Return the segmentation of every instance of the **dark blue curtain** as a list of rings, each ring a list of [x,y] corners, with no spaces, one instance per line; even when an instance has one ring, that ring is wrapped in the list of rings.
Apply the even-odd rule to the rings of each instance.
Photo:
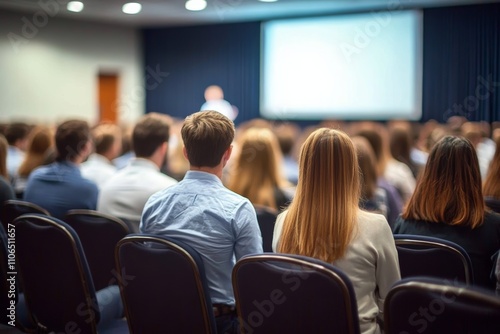
[[[260,22],[187,27],[147,29],[143,30],[144,54],[146,69],[146,110],[161,112],[182,118],[198,110],[204,101],[203,94],[205,88],[212,84],[220,85],[224,90],[226,99],[241,110],[236,123],[259,117],[260,37]],[[471,120],[500,121],[500,4],[489,4],[424,9],[423,72],[423,110],[422,121],[433,119],[443,123],[453,115],[464,116]],[[160,83],[156,81],[150,72],[161,71]]]
[[[481,5],[438,8],[424,10],[423,116],[422,121],[434,119],[442,123],[452,116],[463,116],[472,121],[484,120],[490,122],[500,120],[500,4]]]
[[[146,108],[148,112],[155,111],[165,113],[175,117],[183,118],[190,114],[199,110],[204,101],[204,91],[207,86],[215,84],[223,88],[226,100],[239,108],[239,114],[236,123],[251,119],[259,116],[260,36],[260,23],[255,21],[250,23],[226,24],[173,28],[147,29],[143,30],[144,54],[146,69]],[[155,70],[160,71],[163,77],[157,86],[150,72]]]

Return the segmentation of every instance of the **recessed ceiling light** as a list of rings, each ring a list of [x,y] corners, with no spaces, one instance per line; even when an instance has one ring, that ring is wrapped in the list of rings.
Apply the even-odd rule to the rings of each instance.
[[[199,11],[205,9],[207,5],[207,2],[204,0],[188,0],[185,5],[185,7],[187,10],[194,11]]]
[[[130,2],[123,5],[122,10],[125,14],[136,14],[140,12],[142,8],[142,5],[139,3],[134,2]]]
[[[258,0],[261,2],[276,2],[279,0]]]
[[[67,5],[67,10],[73,12],[80,12],[83,10],[84,6],[84,5],[82,2],[78,1],[69,1]]]

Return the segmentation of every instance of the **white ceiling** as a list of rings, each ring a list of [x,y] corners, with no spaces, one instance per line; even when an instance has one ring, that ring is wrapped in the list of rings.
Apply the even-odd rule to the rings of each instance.
[[[412,8],[446,6],[499,2],[500,0],[281,0],[271,3],[267,3],[256,0],[207,0],[208,6],[204,11],[198,12],[187,11],[184,6],[186,0],[130,0],[140,2],[143,7],[141,12],[137,15],[128,15],[121,12],[121,6],[129,0],[79,0],[85,4],[84,10],[80,13],[67,12],[65,4],[70,0],[0,0],[0,10],[5,9],[34,13],[38,11],[43,11],[41,4],[57,4],[58,9],[55,16],[79,20],[90,20],[139,27],[190,25],[265,20],[274,18],[298,16],[327,14],[375,10],[391,10],[395,8]],[[48,10],[53,11],[54,6]]]

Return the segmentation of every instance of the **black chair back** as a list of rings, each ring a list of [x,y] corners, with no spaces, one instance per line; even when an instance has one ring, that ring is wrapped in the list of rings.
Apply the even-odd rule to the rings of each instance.
[[[488,207],[493,211],[497,213],[500,213],[500,199],[495,198],[491,197],[485,197],[485,203],[487,207]]]
[[[473,285],[473,277],[472,264],[469,256],[465,250],[460,246],[450,241],[438,238],[413,235],[398,234],[394,235],[396,247],[398,252],[401,275],[402,278],[421,276],[440,278],[451,282],[457,280],[465,283],[469,285]]]
[[[216,333],[216,329],[211,300],[208,291],[202,259],[196,251],[187,245],[163,236],[134,234],[126,237],[117,244],[116,251],[117,272],[125,275],[119,281],[127,319],[131,333],[158,333],[163,332],[180,333]]]
[[[26,302],[41,332],[64,332],[97,333],[97,325],[107,326],[108,332],[119,330],[126,334],[126,327],[120,326],[126,324],[118,319],[121,314],[121,301],[114,298],[111,289],[99,291],[102,303],[98,301],[84,252],[77,234],[69,225],[55,218],[38,214],[26,214],[13,221],[16,228],[16,255],[18,259],[20,278],[24,291]],[[100,323],[103,314],[107,315],[106,319]],[[110,320],[117,319],[116,324]]]
[[[327,263],[307,257],[290,255],[266,253],[242,258],[236,264],[233,270],[232,279],[240,325],[242,333],[341,333],[359,334],[360,330],[355,292],[349,279],[341,270]]]
[[[114,255],[116,244],[130,232],[127,225],[120,219],[91,210],[69,210],[65,217],[65,222],[73,228],[78,235],[84,250],[85,254],[92,276],[94,284],[96,290],[100,290],[110,285],[117,285],[117,275],[115,271],[115,259]]]
[[[272,208],[261,206],[255,206],[258,222],[261,231],[263,243],[263,252],[273,252],[272,248],[272,244],[274,229],[275,224],[278,213],[278,211]]]
[[[49,212],[43,208],[35,204],[29,202],[18,200],[9,200],[4,202],[0,211],[0,220],[4,228],[4,230],[8,231],[8,224],[12,224],[16,218],[24,214],[36,213],[45,215],[50,216]]]
[[[385,299],[384,310],[384,320],[385,334],[415,333],[438,334],[448,333],[459,334],[485,334],[500,333],[500,299],[489,292],[469,288],[463,284],[456,282],[452,285],[444,284],[440,279],[422,278],[411,278],[402,280],[395,284]]]

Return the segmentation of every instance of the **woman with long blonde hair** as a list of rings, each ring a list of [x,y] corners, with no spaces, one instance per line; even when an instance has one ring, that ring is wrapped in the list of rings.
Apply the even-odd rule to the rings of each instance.
[[[281,174],[281,155],[278,142],[276,137],[272,131],[266,128],[250,128],[243,133],[238,141],[239,153],[233,163],[227,186],[233,191],[249,199],[252,204],[261,206],[270,207],[279,210],[286,206],[290,200],[289,189],[291,186]]]
[[[353,284],[356,295],[361,329],[361,333],[380,333],[381,330],[376,320],[383,308],[383,302],[393,283],[400,279],[400,274],[397,253],[391,231],[386,219],[382,215],[365,212],[359,209],[358,204],[360,196],[360,179],[355,148],[350,138],[343,132],[331,129],[322,128],[313,132],[303,144],[299,161],[299,180],[295,196],[288,209],[277,218],[274,232],[273,249],[280,253],[289,253],[313,257],[334,264],[346,273]]]

